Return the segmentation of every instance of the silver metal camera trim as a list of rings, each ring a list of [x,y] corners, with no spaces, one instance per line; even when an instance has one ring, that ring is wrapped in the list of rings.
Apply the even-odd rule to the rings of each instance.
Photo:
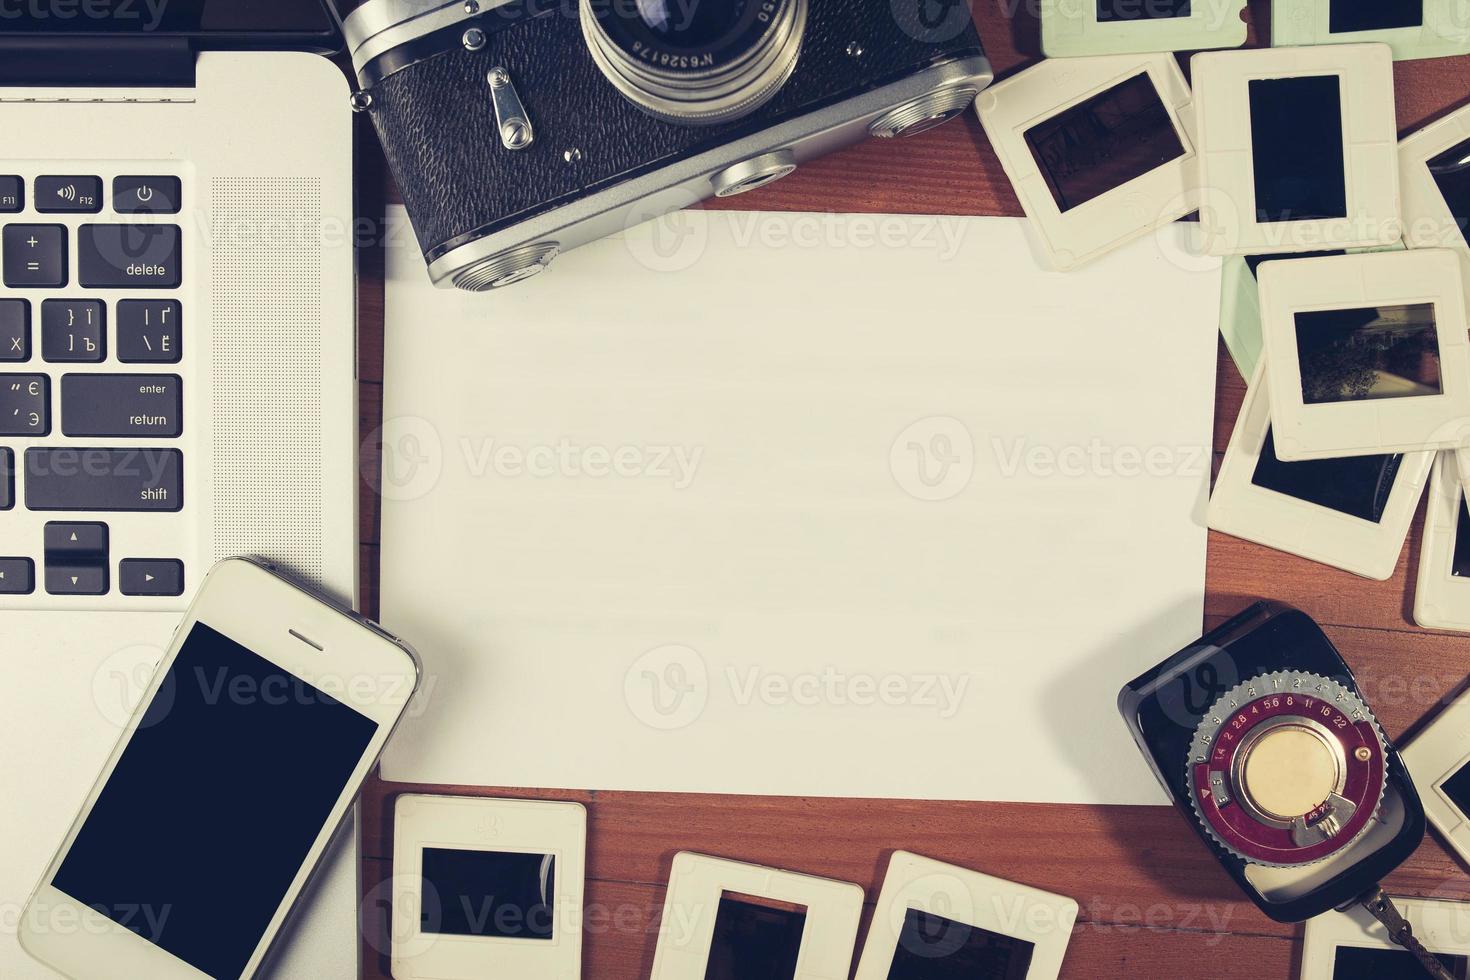
[[[486,14],[509,4],[510,0],[452,0],[367,0],[343,20],[343,34],[356,74],[374,59],[400,46],[468,19]]]
[[[637,62],[616,45],[603,27],[592,2],[580,4],[579,18],[585,45],[601,73],[627,100],[660,119],[688,125],[712,125],[735,120],[756,111],[779,92],[798,66],[809,15],[810,0],[780,0],[780,20],[756,45],[733,65],[683,78]]]
[[[447,287],[468,278],[477,280],[476,266],[528,245],[554,246],[562,253],[715,196],[716,177],[753,159],[788,150],[798,165],[855,144],[872,135],[874,127],[900,107],[929,98],[940,89],[973,89],[976,96],[994,77],[987,57],[975,56],[947,61],[891,84],[782,123],[739,140],[613,186],[452,249],[429,262],[429,275],[436,285]],[[555,141],[555,134],[542,132],[541,139]]]

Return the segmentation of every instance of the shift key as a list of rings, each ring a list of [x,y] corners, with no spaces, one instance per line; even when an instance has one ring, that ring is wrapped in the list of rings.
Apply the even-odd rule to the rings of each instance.
[[[145,449],[63,448],[54,447],[26,449],[24,460],[25,499],[27,508],[34,511],[180,511],[183,505],[182,453],[176,449],[149,448]]]
[[[61,428],[67,437],[171,438],[179,436],[182,430],[182,380],[175,375],[110,374],[66,374],[61,381]]]
[[[83,287],[93,288],[175,288],[181,284],[181,246],[179,225],[86,224],[79,227],[77,248],[78,280]]]

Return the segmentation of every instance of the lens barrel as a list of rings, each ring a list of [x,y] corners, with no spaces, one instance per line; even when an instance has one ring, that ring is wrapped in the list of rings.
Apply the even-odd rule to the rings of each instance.
[[[582,0],[581,21],[585,41],[600,70],[624,97],[656,117],[687,125],[711,125],[738,119],[760,108],[778,92],[796,68],[807,21],[809,0]]]

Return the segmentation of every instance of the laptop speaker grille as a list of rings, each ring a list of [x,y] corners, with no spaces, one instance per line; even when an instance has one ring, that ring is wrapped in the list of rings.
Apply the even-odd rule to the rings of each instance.
[[[322,181],[312,178],[228,178],[213,178],[208,247],[212,250],[213,369],[213,434],[214,560],[235,556],[254,556],[274,562],[320,586],[323,568],[322,515],[322,318],[323,265]]]

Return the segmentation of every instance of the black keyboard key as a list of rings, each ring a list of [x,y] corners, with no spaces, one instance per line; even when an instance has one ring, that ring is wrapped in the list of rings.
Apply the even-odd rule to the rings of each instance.
[[[108,592],[109,532],[107,524],[97,523],[48,522],[43,531],[45,558],[46,586],[48,593],[60,595],[99,595]]]
[[[34,562],[29,558],[0,558],[0,595],[28,595],[34,593]]]
[[[0,362],[23,362],[30,360],[30,302],[22,299],[0,299]]]
[[[8,448],[0,448],[0,511],[12,510],[15,502],[14,487],[14,460],[13,451]]]
[[[182,453],[176,449],[119,449],[29,448],[24,455],[24,490],[26,506],[34,511],[114,511],[177,512],[183,505],[183,472]]]
[[[178,596],[184,593],[184,567],[181,561],[169,559],[125,559],[120,562],[119,587],[122,594],[130,596]]]
[[[181,330],[182,308],[180,302],[173,300],[120,300],[117,305],[117,357],[125,363],[178,363],[181,358]]]
[[[41,321],[41,345],[43,359],[49,362],[100,362],[105,359],[105,307],[102,301],[92,300],[47,299],[42,302]]]
[[[49,376],[39,374],[0,374],[0,435],[17,436],[46,436],[50,431]]]
[[[91,560],[106,560],[109,548],[109,530],[107,524],[92,522],[47,522],[43,532],[44,548],[48,563],[54,559],[61,563]]]
[[[18,213],[23,210],[25,198],[24,193],[24,182],[21,177],[14,175],[0,175],[0,213]]]
[[[68,282],[67,233],[63,225],[5,225],[0,237],[0,251],[4,251],[0,263],[0,274],[6,286],[13,288],[56,288],[65,286]]]
[[[69,374],[62,377],[60,406],[62,433],[70,437],[103,437],[170,438],[180,436],[182,429],[182,380],[176,375],[108,374]]]
[[[180,229],[177,225],[99,225],[82,225],[78,230],[78,274],[81,285],[90,288],[177,288],[181,282],[181,252]]]
[[[42,213],[99,213],[102,208],[102,182],[99,176],[41,176],[36,178],[34,187],[35,209]]]
[[[108,566],[104,563],[100,564],[90,563],[72,565],[54,564],[48,562],[45,569],[46,591],[52,595],[77,595],[90,596],[105,595],[108,591]]]
[[[181,197],[180,179],[175,176],[119,176],[114,178],[112,188],[113,208],[116,213],[131,214],[149,213],[160,214],[175,214],[180,211]]]

